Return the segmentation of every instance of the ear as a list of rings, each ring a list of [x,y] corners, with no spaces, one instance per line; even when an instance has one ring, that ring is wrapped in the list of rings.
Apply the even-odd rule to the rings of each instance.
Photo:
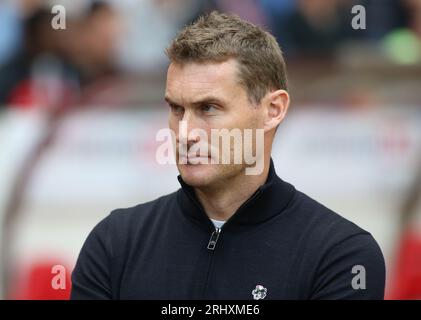
[[[286,115],[289,107],[290,101],[289,93],[285,90],[277,90],[269,93],[265,98],[265,107],[266,109],[264,123],[264,127],[265,133],[274,129],[280,124]]]

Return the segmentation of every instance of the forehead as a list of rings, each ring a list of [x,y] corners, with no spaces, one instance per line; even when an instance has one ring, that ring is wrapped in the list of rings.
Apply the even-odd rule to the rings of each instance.
[[[234,95],[238,95],[242,89],[238,82],[237,69],[237,64],[234,59],[230,59],[223,62],[191,63],[180,64],[178,63],[171,63],[168,69],[167,78],[166,96],[173,99],[182,100],[177,102],[186,103],[193,99],[197,99],[198,96],[210,94],[228,98]]]

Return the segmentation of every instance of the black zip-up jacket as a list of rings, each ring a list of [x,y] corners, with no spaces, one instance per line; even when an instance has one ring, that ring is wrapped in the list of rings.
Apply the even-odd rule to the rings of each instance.
[[[131,208],[114,210],[93,229],[84,244],[72,275],[71,299],[384,299],[385,265],[381,250],[371,234],[305,195],[276,176],[272,160],[267,182],[251,196],[220,229],[216,229],[197,199],[193,190],[179,178],[182,188],[173,193]]]

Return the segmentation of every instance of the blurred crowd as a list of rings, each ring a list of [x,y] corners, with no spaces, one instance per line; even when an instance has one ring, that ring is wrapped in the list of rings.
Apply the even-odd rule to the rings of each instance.
[[[10,49],[1,51],[0,61],[2,65],[0,73],[0,104],[9,104],[27,107],[34,104],[52,107],[64,102],[68,104],[74,102],[81,87],[94,80],[105,77],[116,72],[112,55],[117,35],[118,16],[110,5],[100,2],[93,3],[76,17],[66,16],[66,30],[54,30],[51,24],[52,18],[51,7],[41,1],[20,1],[1,4],[0,14],[9,18],[1,21],[9,21],[7,25],[1,29],[3,34],[14,35],[9,37],[9,42],[13,42],[15,48],[3,43],[2,46]]]
[[[110,80],[134,74],[149,74],[163,71],[167,62],[163,50],[178,29],[203,13],[214,9],[235,14],[267,28],[278,38],[287,59],[325,57],[334,56],[343,45],[355,41],[372,44],[381,43],[391,59],[403,63],[418,63],[421,59],[421,0],[244,0],[240,1],[226,0],[147,0],[101,1],[81,0],[77,1],[19,0],[2,0],[0,4],[0,106],[15,105],[22,107],[37,105],[47,108],[62,107],[93,98],[93,93],[107,86]],[[350,25],[355,14],[351,14],[351,8],[356,4],[362,4],[366,10],[366,30],[354,30]],[[50,10],[54,4],[62,4],[66,10],[66,29],[54,30],[50,24],[54,15]]]

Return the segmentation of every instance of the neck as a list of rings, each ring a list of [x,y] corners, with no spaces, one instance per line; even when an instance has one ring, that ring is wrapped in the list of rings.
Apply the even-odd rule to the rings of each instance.
[[[264,170],[260,175],[247,175],[243,172],[229,180],[224,182],[223,187],[213,188],[195,188],[194,191],[209,218],[219,220],[227,220],[236,212],[238,208],[254,194],[260,186],[262,186],[266,181],[268,176],[270,161],[265,159]]]

